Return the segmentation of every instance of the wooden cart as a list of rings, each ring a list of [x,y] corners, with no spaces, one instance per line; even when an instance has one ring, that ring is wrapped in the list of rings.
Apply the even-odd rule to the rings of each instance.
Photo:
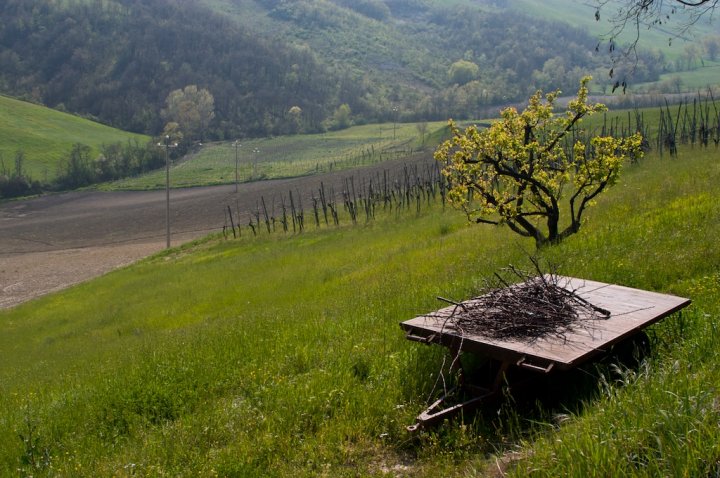
[[[483,383],[471,383],[467,380],[460,380],[460,389],[451,390],[417,417],[417,423],[407,428],[412,431],[422,426],[431,425],[449,417],[463,410],[467,411],[479,405],[484,401],[499,394],[502,384],[506,383],[512,388],[533,377],[541,376],[555,371],[572,369],[610,351],[613,346],[630,343],[645,335],[643,329],[686,307],[691,303],[689,299],[616,285],[568,277],[558,277],[558,285],[574,292],[583,299],[610,312],[609,318],[594,320],[566,333],[564,337],[540,338],[531,343],[507,340],[496,340],[476,334],[471,335],[463,334],[449,326],[448,319],[458,307],[454,305],[400,323],[407,339],[427,344],[437,344],[450,348],[453,357],[459,358],[460,353],[471,353],[488,359],[494,364],[490,378]],[[470,398],[455,404],[447,404],[451,398],[464,395]],[[457,358],[454,362],[462,378],[461,361]],[[462,303],[471,305],[472,300]]]

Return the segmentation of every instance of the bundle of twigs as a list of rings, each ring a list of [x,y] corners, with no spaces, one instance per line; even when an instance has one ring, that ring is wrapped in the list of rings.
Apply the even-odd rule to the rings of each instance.
[[[561,284],[562,278],[553,274],[543,274],[530,276],[511,267],[513,273],[523,278],[522,282],[511,285],[497,274],[496,278],[501,282],[501,287],[495,287],[485,294],[461,303],[456,303],[456,308],[446,324],[465,335],[481,335],[492,339],[521,341],[531,343],[539,339],[552,336],[563,338],[567,332],[577,327],[590,326],[593,320],[609,318],[610,312],[592,304],[581,297],[573,290],[566,288],[567,284]]]

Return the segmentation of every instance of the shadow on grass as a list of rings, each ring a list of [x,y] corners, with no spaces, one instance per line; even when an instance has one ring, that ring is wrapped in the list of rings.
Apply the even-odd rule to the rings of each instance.
[[[419,454],[428,453],[427,448],[443,448],[446,452],[463,454],[471,449],[477,452],[478,448],[488,454],[501,454],[513,449],[541,433],[554,429],[571,416],[582,414],[586,407],[591,407],[610,386],[621,386],[641,371],[646,360],[652,358],[652,349],[649,337],[642,332],[632,338],[616,345],[600,358],[568,371],[557,371],[545,374],[513,367],[504,374],[504,380],[495,394],[483,400],[480,405],[463,410],[451,417],[430,425],[420,427],[405,444],[406,451]],[[463,386],[443,407],[470,400],[477,393],[476,384],[491,384],[498,373],[499,363],[464,352],[462,356]],[[428,377],[429,363],[435,363],[437,379],[432,383],[409,380],[406,385],[420,386],[424,393],[428,394],[430,403],[458,384],[459,376],[450,372],[452,357],[438,358],[437,350],[431,352],[427,350],[418,354],[425,373],[417,374]]]

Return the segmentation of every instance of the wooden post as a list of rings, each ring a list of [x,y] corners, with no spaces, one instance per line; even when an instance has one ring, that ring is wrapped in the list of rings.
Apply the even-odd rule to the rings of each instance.
[[[270,234],[271,230],[270,226],[270,222],[267,209],[266,204],[264,200],[264,196],[261,196],[261,199],[266,227],[269,234]]]
[[[227,205],[227,210],[230,220],[233,236],[235,238],[237,238],[231,209],[229,205]]]

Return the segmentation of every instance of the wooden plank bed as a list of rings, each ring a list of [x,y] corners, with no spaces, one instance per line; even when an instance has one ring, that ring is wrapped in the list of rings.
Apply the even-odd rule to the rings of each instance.
[[[480,391],[469,401],[435,412],[448,397],[443,397],[418,417],[418,423],[408,428],[413,430],[422,425],[431,424],[496,393],[499,387],[506,379],[505,374],[513,368],[517,368],[545,373],[555,370],[570,370],[608,351],[615,345],[633,339],[645,328],[686,307],[692,302],[688,299],[670,295],[599,282],[569,277],[557,277],[557,285],[575,293],[587,302],[610,312],[610,316],[582,322],[560,336],[543,337],[530,341],[492,339],[477,332],[465,334],[453,327],[450,318],[462,305],[472,306],[472,299],[464,302],[460,305],[453,305],[400,323],[408,339],[428,344],[438,344],[450,348],[455,354],[472,353],[498,362],[497,375],[493,382],[482,387],[472,386]]]

